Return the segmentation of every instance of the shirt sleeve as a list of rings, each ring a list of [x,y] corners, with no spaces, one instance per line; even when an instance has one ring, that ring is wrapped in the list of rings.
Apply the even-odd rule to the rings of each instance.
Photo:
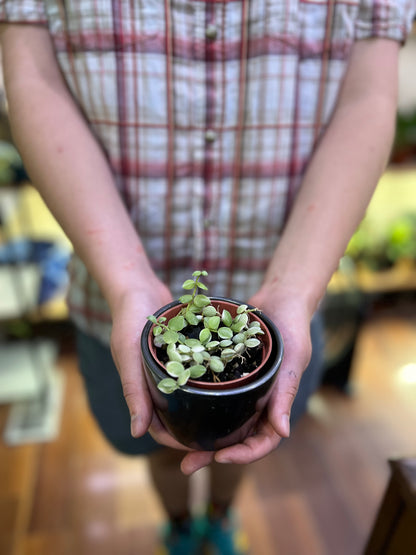
[[[46,24],[48,20],[47,19],[44,0],[0,0],[0,22],[5,23],[21,23]]]
[[[360,8],[355,28],[355,39],[363,39],[375,37],[392,39],[403,43],[410,32],[413,20],[416,14],[416,0],[362,0],[360,3]]]

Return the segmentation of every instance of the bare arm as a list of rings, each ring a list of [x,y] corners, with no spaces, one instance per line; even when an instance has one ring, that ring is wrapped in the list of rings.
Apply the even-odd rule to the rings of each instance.
[[[26,25],[9,25],[2,32],[2,43],[4,74],[13,136],[31,179],[72,242],[75,249],[99,284],[110,306],[113,318],[112,351],[122,379],[125,394],[133,420],[133,430],[136,436],[146,431],[152,416],[150,402],[142,375],[138,366],[139,352],[138,337],[146,316],[170,300],[170,293],[158,280],[151,269],[139,238],[120,199],[106,158],[73,100],[61,75],[47,29]]]
[[[268,417],[258,429],[256,434],[243,443],[218,452],[214,457],[220,462],[249,463],[265,455],[277,446],[281,438],[290,435],[289,419],[290,411],[302,374],[308,363],[311,351],[309,327],[311,319],[342,256],[349,240],[363,216],[367,205],[388,159],[394,132],[397,90],[397,69],[399,44],[388,40],[374,39],[355,43],[338,102],[331,121],[308,167],[285,230],[268,269],[263,286],[250,302],[262,309],[274,320],[282,333],[285,345],[285,355],[269,404]],[[192,472],[210,460],[212,454],[187,454],[183,464],[184,472]]]
[[[284,321],[285,314],[296,330],[300,328],[290,314],[302,314],[308,326],[305,335],[309,328],[309,322],[325,292],[330,279],[344,253],[349,240],[362,218],[380,177],[386,166],[394,136],[397,101],[399,43],[389,40],[373,39],[358,42],[354,45],[349,65],[334,115],[308,167],[287,225],[269,268],[263,287],[254,300],[268,307],[267,299],[275,299],[275,317],[284,331],[287,325]],[[287,329],[286,362],[277,384],[275,401],[271,408],[275,430],[282,435],[290,430],[284,426],[302,375],[310,355],[309,345],[300,348],[292,329]],[[290,298],[292,307],[285,308]]]
[[[15,140],[31,178],[57,218],[83,260],[87,260],[93,274],[97,279],[110,303],[115,301],[129,278],[128,271],[117,275],[106,271],[106,264],[112,259],[113,266],[121,268],[135,265],[138,270],[147,264],[139,239],[128,218],[115,187],[112,174],[105,158],[68,91],[58,68],[48,33],[42,27],[11,26],[3,33],[3,60],[11,126]]]
[[[326,289],[327,284],[336,269],[351,236],[364,215],[367,206],[380,177],[386,166],[394,135],[397,100],[397,68],[399,45],[394,41],[375,39],[355,43],[349,66],[334,115],[308,168],[289,220],[266,276],[264,287],[273,289],[283,287],[301,293],[311,314],[315,310]]]

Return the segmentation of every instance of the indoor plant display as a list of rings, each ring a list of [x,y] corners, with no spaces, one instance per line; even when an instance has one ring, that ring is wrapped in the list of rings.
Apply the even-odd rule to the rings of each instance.
[[[142,333],[141,344],[145,371],[151,394],[158,414],[167,429],[182,443],[193,448],[212,450],[240,441],[250,433],[267,402],[269,392],[281,363],[283,352],[282,340],[276,327],[267,317],[255,308],[230,299],[205,296],[206,287],[200,279],[208,274],[204,271],[198,271],[182,285],[187,292],[180,299],[163,307],[150,317]]]

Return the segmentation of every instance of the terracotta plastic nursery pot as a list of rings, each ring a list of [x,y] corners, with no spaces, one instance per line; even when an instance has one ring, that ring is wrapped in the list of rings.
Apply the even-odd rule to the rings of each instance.
[[[216,450],[240,442],[251,433],[268,400],[269,394],[281,364],[283,356],[283,344],[281,336],[277,328],[269,318],[260,312],[252,312],[250,318],[259,320],[264,333],[261,339],[263,344],[262,361],[253,372],[233,381],[217,383],[189,380],[186,385],[168,394],[161,392],[157,387],[158,383],[167,376],[164,366],[157,358],[153,343],[152,322],[147,322],[141,335],[141,348],[147,382],[158,416],[169,431],[179,442],[191,448],[205,450]],[[221,312],[225,307],[234,317],[240,303],[233,300],[219,297],[211,297],[212,302]],[[156,318],[163,315],[169,319],[176,315],[184,305],[175,300],[155,313]]]

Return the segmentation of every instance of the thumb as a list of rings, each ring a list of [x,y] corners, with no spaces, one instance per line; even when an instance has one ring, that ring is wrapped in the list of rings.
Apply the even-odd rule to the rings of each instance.
[[[304,333],[302,337],[300,333],[295,336],[287,334],[285,344],[285,355],[283,359],[281,368],[277,376],[275,385],[273,389],[271,398],[268,405],[269,409],[269,420],[277,433],[282,437],[289,437],[290,433],[290,417],[293,403],[298,392],[303,372],[304,372],[310,359],[311,353],[311,342],[309,333]]]
[[[299,388],[301,374],[298,375],[294,370],[288,368],[287,364],[281,368],[278,375],[276,384],[272,392],[269,402],[269,420],[278,435],[282,437],[289,437],[290,433],[290,416],[293,403]]]
[[[119,373],[124,397],[129,410],[131,422],[131,433],[133,437],[140,437],[146,433],[151,423],[153,411],[151,398],[149,392],[141,362],[141,351],[137,341],[128,346],[124,345],[123,348],[116,348],[112,342],[112,348],[113,358]]]

